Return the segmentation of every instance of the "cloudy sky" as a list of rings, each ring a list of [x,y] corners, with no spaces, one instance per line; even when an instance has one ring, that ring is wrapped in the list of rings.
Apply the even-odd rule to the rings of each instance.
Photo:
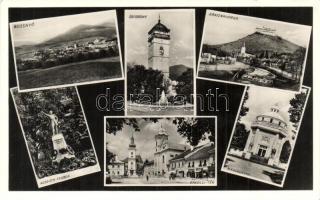
[[[23,21],[11,23],[12,32],[11,32],[15,45],[16,46],[40,43],[50,39],[66,32],[77,26],[82,25],[98,25],[104,23],[111,23],[115,24],[115,20],[116,12],[111,10],[112,11],[106,11],[87,13],[83,14],[71,15],[59,17],[46,18],[34,20]],[[23,28],[13,28],[13,24],[28,24],[34,22],[34,26]]]
[[[248,92],[249,97],[245,105],[245,106],[249,108],[249,111],[246,116],[245,116],[241,118],[241,122],[245,124],[247,128],[249,128],[251,124],[255,119],[257,115],[265,113],[270,111],[271,106],[275,105],[277,103],[280,109],[279,113],[288,123],[289,121],[289,115],[288,111],[290,107],[290,105],[289,101],[294,97],[296,93],[292,92],[289,92],[285,90],[279,90],[271,88],[265,88],[261,89],[261,87],[250,86]],[[288,125],[289,131],[293,129],[291,121]],[[307,89],[301,89],[304,93]],[[278,98],[273,98],[276,97]]]
[[[303,47],[307,47],[309,38],[310,38],[311,28],[310,26],[298,25],[299,24],[286,23],[250,17],[220,12],[214,11],[207,11],[205,23],[205,29],[204,34],[203,43],[212,45],[217,44],[223,44],[229,42],[231,42],[244,37],[255,32],[257,27],[265,27],[275,29],[277,35],[287,40]],[[221,13],[225,15],[237,16],[238,20],[231,19],[223,17],[209,16],[210,13]]]
[[[190,67],[193,67],[194,55],[194,38],[195,34],[194,25],[194,14],[193,10],[130,10],[125,12],[125,25],[127,60],[128,63],[143,64],[144,66],[148,66],[148,31],[158,22],[159,14],[161,18],[161,23],[168,27],[171,31],[171,41],[169,53],[170,53],[170,66],[178,64],[183,64]],[[129,18],[130,15],[143,15],[147,18]]]
[[[136,132],[129,126],[125,125],[123,129],[115,134],[117,135],[110,134],[106,134],[106,141],[108,144],[108,149],[112,152],[116,154],[120,160],[125,159],[128,155],[128,147],[130,142],[131,134],[134,133],[135,142],[137,150],[137,155],[141,155],[143,160],[148,159],[149,161],[153,159],[153,155],[155,152],[155,136],[159,131],[161,123],[162,126],[167,132],[169,136],[169,141],[181,144],[188,144],[185,138],[181,137],[177,132],[176,126],[172,123],[172,119],[162,119],[155,123],[148,121],[143,120],[145,119],[137,119],[140,128],[140,132]]]

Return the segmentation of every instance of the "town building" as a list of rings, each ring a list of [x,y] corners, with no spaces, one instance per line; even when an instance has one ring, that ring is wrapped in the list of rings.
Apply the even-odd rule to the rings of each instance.
[[[157,176],[169,176],[169,160],[182,153],[190,148],[188,145],[174,143],[169,141],[169,137],[168,134],[165,129],[161,127],[157,135],[155,135],[155,139],[156,145],[155,144],[154,163],[154,171]]]
[[[288,123],[285,119],[280,113],[278,104],[276,104],[270,108],[270,111],[262,114],[259,114],[251,124],[251,128],[244,150],[244,158],[248,159],[268,165],[273,166],[280,167],[280,157],[283,145],[286,141],[290,141],[291,137],[288,130]]]
[[[134,137],[132,133],[128,149],[128,157],[120,161],[121,160],[115,159],[111,160],[109,165],[108,166],[109,172],[111,176],[116,176],[120,175],[121,176],[132,177],[136,177],[143,174],[143,161],[140,155],[137,155],[137,151],[135,142],[134,141]]]
[[[170,56],[169,58],[170,40],[170,29],[165,26],[165,25],[161,23],[160,16],[159,17],[158,23],[153,26],[148,33],[148,67],[158,70],[162,71],[164,74],[165,78],[169,79],[169,62]]]
[[[111,177],[115,177],[120,178],[124,176],[125,174],[125,163],[122,161],[118,160],[118,158],[116,155],[110,162],[109,166],[108,164],[109,173]]]
[[[214,178],[215,176],[215,150],[213,141],[206,144],[195,147],[193,150],[187,150],[170,160],[170,173],[180,177],[203,178],[207,177]]]

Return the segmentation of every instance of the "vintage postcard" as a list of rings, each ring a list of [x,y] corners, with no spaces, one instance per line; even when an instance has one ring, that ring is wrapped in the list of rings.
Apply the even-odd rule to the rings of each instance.
[[[179,116],[194,115],[195,111],[194,107],[195,59],[195,12],[191,9],[172,9],[168,10],[125,10],[125,43],[126,59],[125,63],[126,75],[126,114],[130,116],[139,116],[143,115],[154,116]]]
[[[69,86],[119,80],[124,78],[119,45],[119,40],[116,14],[115,10],[106,11],[39,19],[10,23],[11,36],[14,53],[17,83],[19,91],[30,91]]]
[[[104,181],[105,186],[217,186],[217,169],[216,160],[217,156],[216,147],[217,126],[216,117],[175,118],[141,118],[105,117],[105,130]]]
[[[98,161],[89,130],[78,93],[75,87],[62,88],[47,90],[19,93],[17,88],[12,88],[11,91],[21,128],[35,176],[36,181],[39,188],[61,182],[78,177],[100,171],[100,167]]]
[[[285,179],[299,131],[300,126],[308,99],[311,88],[303,86],[300,92],[288,92],[284,90],[275,90],[271,88],[262,88],[258,86],[251,86],[246,88],[242,100],[232,134],[222,167],[222,171],[252,179],[277,186],[283,187]]]
[[[202,40],[202,45],[199,57],[198,70],[198,77],[206,79],[239,84],[249,84],[280,89],[296,91],[300,91],[303,80],[308,49],[311,32],[311,26],[302,25],[238,15],[211,10],[207,10],[206,15]]]

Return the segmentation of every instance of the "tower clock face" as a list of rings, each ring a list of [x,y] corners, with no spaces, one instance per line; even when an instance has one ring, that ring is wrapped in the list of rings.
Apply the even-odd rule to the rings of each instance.
[[[160,45],[159,52],[162,57],[164,54],[164,48],[161,46]]]

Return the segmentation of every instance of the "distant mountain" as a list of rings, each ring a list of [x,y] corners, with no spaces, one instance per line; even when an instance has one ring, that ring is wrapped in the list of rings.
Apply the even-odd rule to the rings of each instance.
[[[172,80],[177,80],[177,78],[183,74],[183,73],[189,69],[192,69],[184,65],[180,64],[181,65],[174,65],[169,67],[169,71],[170,77],[168,77]]]
[[[41,43],[41,44],[38,45],[47,45],[66,42],[82,39],[92,37],[102,37],[111,38],[109,39],[116,37],[116,29],[114,24],[112,23],[101,23],[103,24],[95,25],[81,25],[77,26],[66,32],[60,35]]]
[[[212,45],[204,44],[203,48],[203,52],[211,52],[213,53],[218,50],[223,51],[229,53],[236,52],[240,51],[240,50],[244,43],[245,43],[246,48],[246,52],[252,54],[257,54],[261,53],[265,51],[268,51],[280,53],[292,53],[296,51],[297,49],[302,48],[304,48],[291,42],[279,36],[276,36],[264,34],[259,32],[254,33],[247,36],[232,42],[227,43],[218,45]]]

